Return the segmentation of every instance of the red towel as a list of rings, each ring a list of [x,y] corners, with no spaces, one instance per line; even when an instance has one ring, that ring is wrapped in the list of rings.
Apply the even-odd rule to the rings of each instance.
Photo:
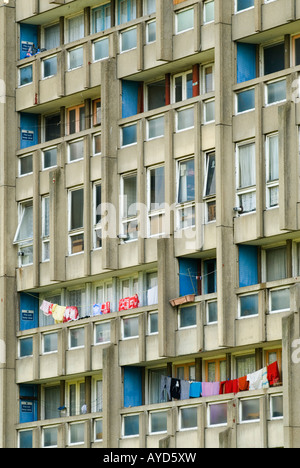
[[[245,377],[242,377],[238,379],[238,383],[239,391],[245,391],[249,390],[249,381],[247,381],[247,376],[243,376]]]
[[[269,381],[270,385],[274,385],[274,384],[279,382],[280,380],[280,376],[279,372],[278,365],[277,361],[267,366],[267,377]]]

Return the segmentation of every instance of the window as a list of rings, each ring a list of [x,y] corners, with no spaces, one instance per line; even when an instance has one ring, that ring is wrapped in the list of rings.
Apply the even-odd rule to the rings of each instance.
[[[268,282],[272,281],[276,281],[287,277],[287,259],[286,246],[282,246],[282,247],[270,249],[265,250],[266,266],[266,281]]]
[[[197,429],[198,425],[197,418],[197,407],[186,407],[180,409],[179,418],[179,424],[180,430],[188,430]]]
[[[92,103],[93,109],[93,125],[96,126],[101,124],[102,111],[101,106],[101,98],[97,98],[99,99],[95,99]]]
[[[46,448],[53,447],[57,447],[58,441],[58,430],[57,426],[52,426],[54,427],[44,427],[43,430],[42,441],[43,439],[43,447]]]
[[[131,278],[121,279],[120,282],[120,296],[121,298],[125,298],[133,296],[138,293],[138,277],[129,277]]]
[[[83,220],[83,213],[84,193],[84,189],[74,189],[69,192],[69,254],[72,255],[78,253],[83,252],[84,248]]]
[[[42,154],[43,160],[43,169],[47,169],[53,167],[55,167],[57,164],[57,147],[52,147],[54,148],[48,148],[43,151],[43,156]]]
[[[101,419],[96,419],[94,423],[94,430],[95,436],[94,434],[95,441],[102,441],[103,439],[103,420]]]
[[[215,100],[209,100],[204,102],[204,123],[206,123],[207,124],[215,121]]]
[[[203,197],[205,201],[206,207],[206,222],[210,222],[215,221],[216,217],[216,193],[215,170],[215,152],[210,152],[205,155],[205,171],[204,192]]]
[[[83,139],[79,139],[77,140],[71,141],[68,146],[69,152],[69,162],[72,162],[80,160],[84,158],[84,141]]]
[[[103,377],[97,376],[93,378],[92,383],[92,411],[95,412],[102,412],[103,410],[103,383],[102,378]],[[101,428],[102,430],[102,425]]]
[[[264,75],[277,72],[285,68],[285,46],[283,42],[277,44],[268,46],[263,48],[264,56]]]
[[[110,341],[110,334],[111,326],[110,322],[102,322],[104,323],[96,324],[95,327],[95,345],[100,344],[109,343]]]
[[[285,79],[283,80],[274,81],[267,83],[266,88],[266,104],[269,105],[278,103],[286,100],[286,81]]]
[[[77,348],[80,347],[84,347],[84,330],[86,330],[82,327],[78,328],[71,328],[69,331],[69,349]]]
[[[153,236],[161,234],[164,232],[163,222],[164,221],[165,197],[164,165],[159,167],[148,169],[148,216],[149,228],[148,230],[149,236]]]
[[[158,312],[150,312],[148,315],[148,331],[149,335],[156,334],[158,333]]]
[[[193,381],[195,381],[195,363],[193,362],[194,363],[180,364],[175,366],[175,372],[176,378],[184,380]]]
[[[217,305],[217,301],[212,301],[207,303],[207,323],[210,324],[217,323],[218,321],[218,314]]]
[[[150,429],[149,427],[150,434],[167,432],[167,412],[165,411],[157,411],[155,412],[151,412],[150,415]]]
[[[177,196],[178,225],[178,229],[182,229],[188,227],[195,226],[195,208],[194,204],[195,198],[195,176],[194,159],[188,159],[190,160],[185,160],[178,163],[178,173]]]
[[[122,335],[123,339],[137,338],[139,335],[139,318],[140,317],[136,316],[135,317],[131,317],[125,318],[122,319]]]
[[[256,366],[255,355],[244,355],[240,356],[236,356],[235,360],[236,366],[236,378],[243,377],[247,375],[256,371]]]
[[[167,375],[167,368],[157,368],[153,369],[148,369],[148,386],[149,404],[154,404],[168,401],[167,391],[165,387],[161,391],[161,379]]]
[[[212,1],[208,1],[204,2],[203,9],[204,7],[204,24],[210,23],[214,21],[214,0],[210,0]]]
[[[85,108],[84,104],[82,104],[74,107],[70,108],[67,109],[67,131],[69,135],[75,133],[85,130]]]
[[[164,136],[164,125],[165,119],[164,121],[164,116],[157,116],[159,117],[149,118],[147,121],[148,136],[148,140],[161,137]]]
[[[175,102],[179,102],[193,97],[193,75],[192,71],[187,71],[187,72],[176,75],[173,78],[173,101]]]
[[[57,74],[57,56],[55,55],[56,56],[48,57],[49,58],[43,60],[42,63],[42,75],[44,79],[47,78],[54,76]]]
[[[237,12],[250,8],[254,7],[254,0],[236,0],[236,10]]]
[[[56,139],[61,137],[61,118],[60,113],[55,113],[57,114],[52,114],[44,117],[44,124],[45,128],[44,133],[44,137],[46,142],[51,140]]]
[[[18,432],[18,447],[21,448],[33,448],[33,431],[31,430],[24,430]]]
[[[67,19],[67,33],[68,35],[67,42],[71,42],[75,41],[84,37],[84,15],[82,14],[77,16]]]
[[[20,339],[18,343],[19,345],[19,358],[21,358],[31,356],[33,355],[33,338],[31,337],[27,337],[29,338],[24,338]]]
[[[19,160],[19,175],[22,176],[30,174],[33,172],[33,156],[32,154],[21,157]]]
[[[194,10],[193,8],[189,8],[175,13],[176,33],[177,34],[181,33],[194,28]]]
[[[121,38],[121,52],[125,52],[136,48],[137,46],[137,31],[136,27],[123,31],[122,31],[120,36]]]
[[[181,109],[176,112],[176,128],[177,132],[189,129],[194,127],[194,107],[190,107],[182,109]]]
[[[85,289],[83,288],[76,288],[78,289],[74,289],[68,290],[67,297],[67,302],[73,306],[77,307],[79,314],[80,317],[84,317],[88,314],[86,313],[85,296]]]
[[[186,328],[195,327],[197,323],[196,311],[196,307],[194,304],[193,306],[181,307],[179,310],[178,318],[179,324],[179,328],[181,329]]]
[[[58,23],[44,28],[44,45],[45,49],[49,50],[60,46],[60,24]]]
[[[98,133],[93,135],[93,155],[96,155],[101,154],[101,133]]]
[[[111,7],[110,2],[106,4],[101,6],[93,9],[91,15],[92,15],[91,19],[92,23],[92,33],[94,34],[105,30],[110,28],[111,26]]]
[[[122,424],[122,431],[123,437],[132,437],[139,436],[139,415],[137,414],[135,415],[127,415],[123,417]]]
[[[61,406],[60,401],[61,396],[61,392],[60,385],[47,385],[42,387],[43,408],[44,412],[43,416],[45,420],[59,418],[60,416],[60,412],[58,408]]]
[[[298,35],[293,37],[293,47],[294,65],[296,66],[300,64],[300,36]]]
[[[257,398],[253,399],[244,399],[240,400],[240,422],[246,423],[247,422],[252,422],[259,421],[260,419],[260,400]]]
[[[84,427],[85,427],[84,423],[73,423],[69,425],[69,444],[72,445],[83,444],[84,442]]]
[[[85,381],[75,381],[67,383],[67,400],[66,405],[69,410],[69,416],[74,416],[82,414],[82,409],[85,404]]]
[[[270,398],[270,410],[271,418],[272,420],[277,419],[282,419],[283,417],[283,396],[281,395],[272,395]]]
[[[137,174],[129,174],[121,177],[121,185],[122,203],[121,207],[122,227],[122,233],[126,238],[127,241],[134,240],[138,239],[138,230],[137,207]]]
[[[216,259],[210,259],[202,262],[203,275],[204,277],[203,279],[202,277],[203,294],[211,294],[216,292],[217,290],[217,274]]]
[[[208,407],[208,426],[218,426],[227,425],[227,403],[217,403],[215,404],[209,404]]]
[[[19,203],[19,222],[15,236],[14,240],[14,244],[18,244],[19,248],[19,252],[20,266],[28,265],[33,263],[33,202],[31,201]]]
[[[19,69],[19,85],[22,86],[32,83],[33,79],[33,74],[32,65],[28,65],[30,66],[26,66]]]
[[[158,303],[158,279],[157,272],[153,272],[151,273],[147,273],[146,278],[147,298],[147,305],[153,305]]]
[[[278,137],[278,133],[273,135],[267,136],[266,141],[266,185],[267,189],[266,198],[266,202],[267,208],[272,208],[278,206],[279,198],[279,156]]]
[[[214,89],[214,65],[212,64],[207,64],[209,65],[205,65],[202,69],[202,73],[203,79],[202,78],[203,83],[202,87],[203,89],[203,93],[209,93],[213,91]]]
[[[250,295],[240,296],[239,299],[239,316],[240,318],[252,316],[254,315],[258,315],[258,295],[256,294],[252,294]]]
[[[154,0],[144,0],[144,15],[149,15],[156,12],[156,1]]]
[[[118,24],[122,24],[137,18],[136,17],[136,0],[118,0],[117,7]]]
[[[166,100],[166,90],[165,79],[163,79],[150,83],[148,83],[146,88],[147,104],[147,110],[152,110],[161,107],[165,106]]]
[[[94,61],[97,61],[102,60],[109,57],[109,39],[107,38],[103,38],[103,39],[96,41],[93,43]]]
[[[137,125],[136,123],[134,124],[127,125],[121,128],[121,146],[128,146],[137,143]]]
[[[51,353],[53,352],[57,352],[58,348],[58,334],[56,333],[44,333],[42,336],[42,344],[43,354]]]
[[[242,144],[237,146],[237,189],[238,206],[243,208],[243,213],[251,212],[256,210],[256,190],[255,183],[256,185],[255,158],[255,143],[249,143],[247,144]]]
[[[253,88],[237,93],[236,97],[237,101],[236,100],[237,108],[237,113],[242,113],[250,111],[255,109],[255,90],[256,89]]]
[[[83,47],[79,47],[69,50],[68,56],[69,62],[68,70],[71,70],[82,67],[83,65]]]
[[[209,382],[214,382],[225,381],[226,379],[226,359],[224,358],[219,358],[221,359],[216,359],[210,360],[205,362],[205,371],[206,381]]]
[[[96,286],[95,291],[95,302],[98,304],[102,304],[108,302],[112,304],[113,300],[113,286],[111,282],[105,282],[98,285]]]
[[[148,21],[146,24],[146,39],[147,45],[156,41],[156,20],[151,20],[153,21]]]
[[[50,237],[49,239],[50,233],[49,225],[50,221],[50,200],[49,196],[46,196],[42,198],[42,262],[46,261],[50,259]]]
[[[290,289],[288,288],[280,288],[282,289],[278,289],[270,290],[269,295],[269,309],[270,313],[288,311],[290,308]]]
[[[93,239],[94,250],[102,247],[102,237],[101,216],[101,185],[102,184],[98,183],[94,185],[93,195],[94,201],[94,206],[93,213],[94,211],[93,230],[94,234]]]

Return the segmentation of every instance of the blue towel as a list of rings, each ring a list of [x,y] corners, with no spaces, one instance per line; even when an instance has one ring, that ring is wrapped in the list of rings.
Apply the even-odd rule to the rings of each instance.
[[[200,382],[191,382],[190,387],[190,392],[189,394],[190,398],[196,398],[201,396],[202,390],[202,383]]]

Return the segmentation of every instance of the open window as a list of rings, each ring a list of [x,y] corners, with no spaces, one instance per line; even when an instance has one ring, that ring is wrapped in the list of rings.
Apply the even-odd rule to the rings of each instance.
[[[30,201],[19,203],[19,221],[16,233],[14,239],[13,243],[18,245],[18,250],[19,262],[20,266],[28,265],[33,263],[33,202],[31,199]]]

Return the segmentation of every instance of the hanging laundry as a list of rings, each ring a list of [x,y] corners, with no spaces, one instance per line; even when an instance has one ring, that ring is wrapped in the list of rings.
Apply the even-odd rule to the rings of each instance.
[[[53,303],[51,303],[45,300],[44,299],[40,307],[40,308],[46,316],[52,315],[52,313]]]
[[[108,301],[104,303],[101,306],[101,314],[109,314],[110,312],[110,302]]]
[[[170,388],[171,386],[171,377],[165,376],[161,376],[160,389],[160,400],[161,402],[165,402],[171,400]]]
[[[230,380],[221,382],[220,385],[220,394],[237,393],[238,393],[239,389],[239,383],[238,379],[233,379],[235,380]]]
[[[66,307],[64,306],[60,306],[56,304],[55,304],[52,309],[52,315],[54,320],[56,324],[61,323],[63,323],[63,320],[65,312]]]
[[[181,383],[180,379],[172,378],[171,380],[170,393],[172,398],[179,400],[181,397]]]
[[[243,377],[238,378],[238,385],[239,391],[248,391],[249,389],[249,381],[247,381],[247,376],[243,376]]]
[[[279,382],[280,381],[280,377],[278,365],[277,361],[267,366],[267,378],[269,382],[270,385],[273,385]]]
[[[220,389],[220,382],[202,382],[202,397],[212,396],[217,395],[219,395]]]
[[[133,309],[138,307],[139,305],[139,301],[137,293],[135,296],[124,298],[119,300],[119,311]]]
[[[189,394],[190,398],[197,398],[201,396],[202,392],[202,383],[200,382],[191,382],[190,385],[190,392]]]
[[[148,290],[147,293],[147,304],[149,305],[153,305],[158,303],[158,286],[154,286],[154,287]]]
[[[66,323],[66,322],[78,320],[79,316],[79,313],[77,307],[73,306],[67,306],[64,313],[63,322]]]
[[[94,304],[93,307],[93,316],[101,315],[102,312],[101,311],[102,304]]]
[[[181,380],[180,384],[181,386],[181,400],[189,399],[190,387],[190,383],[189,381]]]
[[[247,380],[249,383],[249,390],[258,390],[263,388],[263,377],[265,373],[265,369],[261,369],[253,373],[247,375]],[[265,384],[267,383],[265,382],[264,382]]]

